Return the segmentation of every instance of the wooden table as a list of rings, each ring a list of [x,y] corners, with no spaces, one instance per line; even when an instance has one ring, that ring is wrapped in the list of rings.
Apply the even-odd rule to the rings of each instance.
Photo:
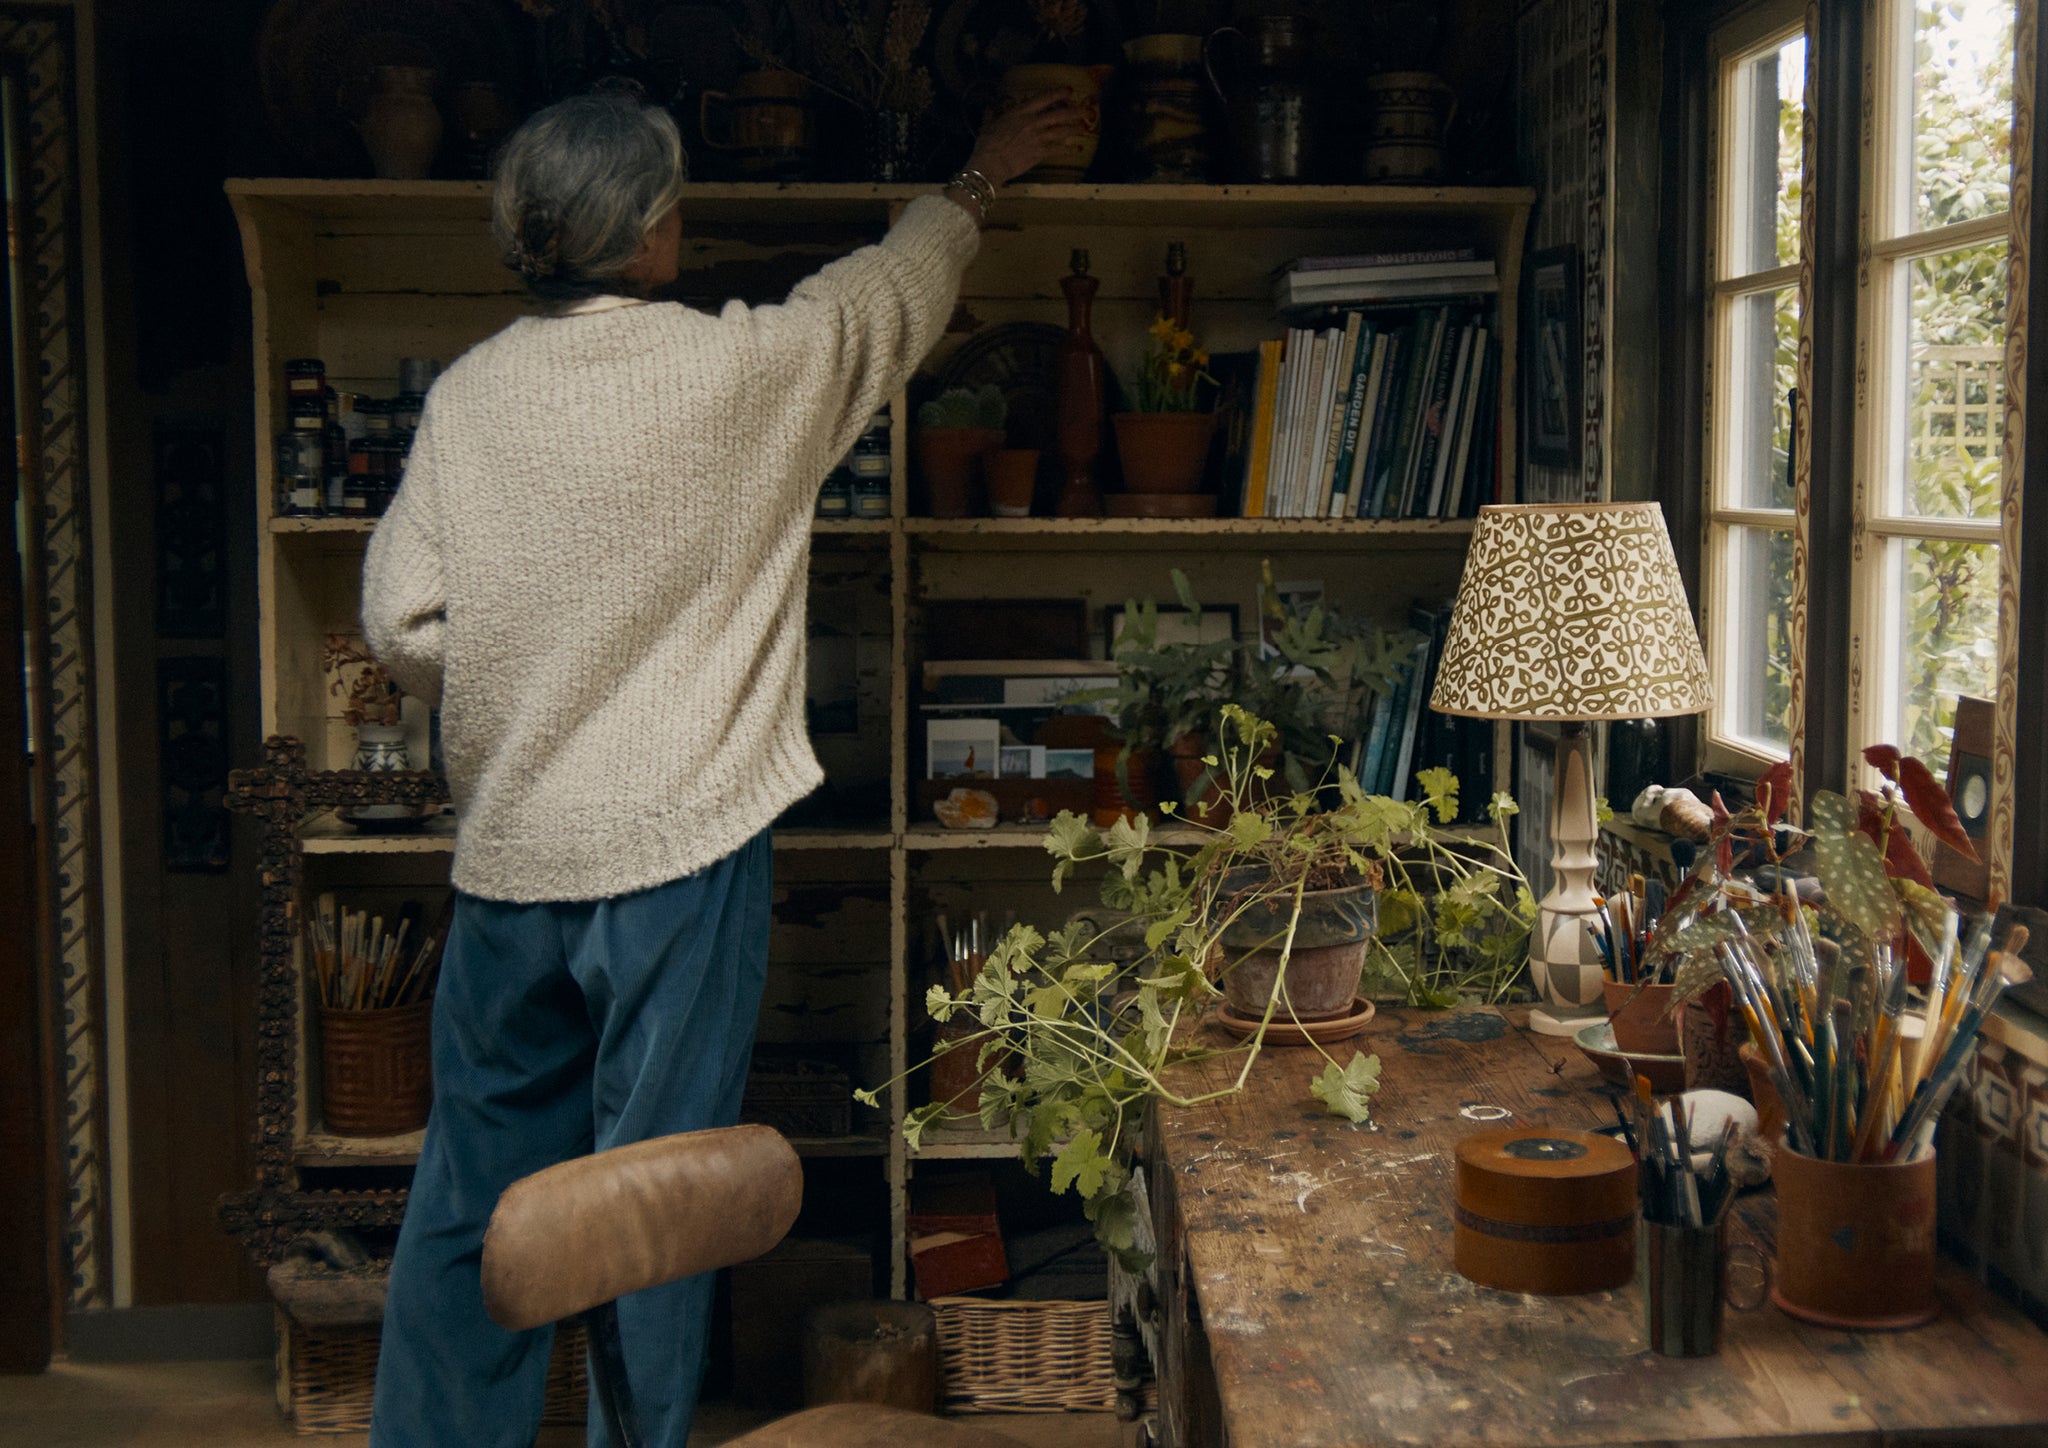
[[[1910,1334],[1851,1334],[1806,1327],[1771,1307],[1729,1314],[1719,1357],[1680,1361],[1647,1352],[1637,1288],[1558,1299],[1479,1289],[1452,1267],[1452,1147],[1465,1134],[1518,1124],[1592,1128],[1613,1120],[1593,1069],[1568,1041],[1525,1033],[1518,1013],[1473,1008],[1450,1014],[1385,1009],[1355,1046],[1379,1053],[1384,1064],[1372,1122],[1356,1126],[1322,1114],[1307,1085],[1323,1061],[1310,1049],[1267,1049],[1243,1094],[1193,1109],[1160,1108],[1150,1137],[1147,1175],[1159,1248],[1161,1437],[1165,1444],[1286,1445],[1639,1445],[1755,1443],[2048,1445],[2048,1338],[1952,1265],[1941,1272],[1942,1317]],[[1738,1231],[1769,1249],[1776,1216],[1767,1191],[1743,1198]],[[1183,1065],[1179,1085],[1219,1087],[1239,1065],[1237,1058]]]

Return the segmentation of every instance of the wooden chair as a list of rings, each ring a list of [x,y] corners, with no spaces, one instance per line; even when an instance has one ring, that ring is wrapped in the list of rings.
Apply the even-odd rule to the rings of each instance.
[[[750,1259],[772,1248],[795,1222],[802,1196],[802,1165],[786,1141],[770,1127],[750,1125],[657,1138],[558,1164],[516,1182],[502,1195],[489,1225],[482,1254],[482,1285],[487,1311],[499,1325],[516,1332],[579,1315],[588,1326],[593,1396],[618,1448],[639,1448],[643,1441],[624,1368],[615,1303],[617,1297]],[[837,1404],[807,1410],[732,1440],[734,1448],[1017,1448],[1013,1439],[972,1426],[869,1404]]]

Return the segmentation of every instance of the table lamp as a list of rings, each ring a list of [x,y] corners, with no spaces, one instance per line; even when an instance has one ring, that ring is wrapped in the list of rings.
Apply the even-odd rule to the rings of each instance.
[[[1540,998],[1530,1026],[1545,1034],[1568,1035],[1600,1018],[1601,959],[1585,925],[1595,911],[1596,823],[1589,722],[1695,714],[1710,707],[1707,669],[1660,507],[1649,502],[1482,507],[1450,620],[1430,705],[1441,713],[1502,720],[1551,721],[1559,724],[1551,819],[1553,885],[1541,902],[1531,945],[1531,976]]]

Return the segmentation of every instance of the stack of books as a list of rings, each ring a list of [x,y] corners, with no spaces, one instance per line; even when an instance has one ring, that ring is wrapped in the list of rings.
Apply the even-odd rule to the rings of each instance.
[[[1359,782],[1366,791],[1405,800],[1413,797],[1416,770],[1436,766],[1449,767],[1461,780],[1459,823],[1482,823],[1492,791],[1493,722],[1439,714],[1428,707],[1451,613],[1451,605],[1428,606],[1418,603],[1411,608],[1407,624],[1420,641],[1390,692],[1376,697],[1361,728],[1362,747],[1357,768]]]
[[[1325,313],[1260,346],[1243,480],[1243,515],[1279,518],[1452,518],[1473,516],[1498,488],[1498,327],[1485,295],[1498,289],[1492,263],[1472,260],[1469,253],[1429,253],[1433,259],[1305,258],[1278,280],[1275,298],[1286,312],[1309,306]]]

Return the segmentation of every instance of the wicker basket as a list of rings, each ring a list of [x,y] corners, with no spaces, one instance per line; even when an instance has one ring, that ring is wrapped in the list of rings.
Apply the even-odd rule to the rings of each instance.
[[[298,1434],[365,1432],[369,1429],[380,1334],[375,1327],[346,1330],[308,1329],[280,1312],[278,1316],[279,1400]],[[586,1335],[580,1323],[558,1326],[548,1372],[543,1420],[545,1424],[578,1425],[585,1423],[586,1385]]]
[[[347,1136],[390,1136],[416,1131],[426,1124],[431,1103],[430,1031],[433,1003],[432,998],[404,1006],[370,1010],[321,1009],[323,1113],[328,1131]]]
[[[939,1336],[941,1405],[957,1412],[1005,1412],[1112,1411],[1116,1405],[1108,1306],[1102,1301],[997,1301],[958,1296],[932,1299]]]

